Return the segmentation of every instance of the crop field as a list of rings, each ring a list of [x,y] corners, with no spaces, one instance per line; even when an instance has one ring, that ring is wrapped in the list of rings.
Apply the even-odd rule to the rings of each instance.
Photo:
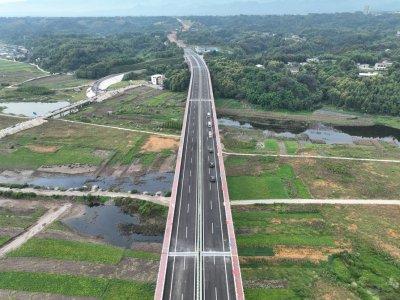
[[[37,68],[26,63],[15,62],[6,60],[0,59],[0,84],[6,84],[10,85],[23,82],[24,81],[33,78],[46,75],[45,73],[37,69]]]
[[[400,297],[398,286],[400,282],[400,250],[398,207],[340,206],[319,206],[278,205],[268,206],[233,207],[234,224],[236,232],[246,299],[368,299],[372,298],[395,299]]]
[[[293,168],[290,164],[278,162],[276,158],[251,158],[245,157],[229,156],[226,160],[228,186],[231,200],[256,199],[263,199],[310,198],[311,196],[306,185],[303,182],[294,172]]]
[[[63,165],[76,163],[94,165],[99,165],[106,159],[112,158],[112,162],[116,163],[129,164],[135,159],[144,157],[145,152],[142,152],[141,148],[146,142],[149,136],[145,134],[96,127],[88,125],[76,124],[69,123],[56,120],[51,120],[47,124],[4,138],[0,146],[0,168],[5,169],[34,169],[44,165]]]
[[[254,157],[226,156],[225,161],[229,191],[231,200],[297,198],[313,198],[322,199],[326,198],[371,199],[400,199],[400,164],[386,164],[379,162],[339,161],[335,160],[301,159]]]
[[[81,111],[79,113],[68,116],[69,119],[85,122],[123,127],[128,128],[179,134],[181,129],[186,97],[186,93],[174,93],[165,91],[161,91],[146,87],[142,87],[130,91],[115,98],[96,104]]]
[[[84,79],[77,78],[73,75],[61,74],[63,75],[54,75],[50,77],[43,78],[31,81],[31,82],[24,84],[25,87],[25,85],[32,86],[38,86],[45,87],[49,89],[64,89],[77,87],[87,85],[89,85],[92,81]]]

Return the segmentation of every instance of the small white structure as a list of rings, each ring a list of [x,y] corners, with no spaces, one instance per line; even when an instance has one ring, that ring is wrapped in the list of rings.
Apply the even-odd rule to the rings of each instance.
[[[400,37],[400,30],[396,32],[398,33],[396,34],[398,38],[399,37]]]
[[[151,83],[154,85],[163,85],[165,78],[165,76],[161,74],[156,74],[151,76]]]
[[[359,73],[359,77],[374,77],[379,75],[379,73],[377,72],[367,72],[365,73]]]
[[[261,64],[257,64],[256,67],[259,68],[266,68]]]
[[[320,61],[321,60],[317,57],[313,58],[310,58],[306,59],[306,62],[309,63],[319,63]]]

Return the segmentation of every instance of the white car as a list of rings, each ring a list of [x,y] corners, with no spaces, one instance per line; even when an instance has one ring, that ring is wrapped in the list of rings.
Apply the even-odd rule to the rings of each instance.
[[[209,131],[209,138],[212,138],[213,134],[212,131]]]

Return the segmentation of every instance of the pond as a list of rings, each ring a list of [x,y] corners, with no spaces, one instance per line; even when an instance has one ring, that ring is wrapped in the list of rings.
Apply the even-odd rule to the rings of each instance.
[[[118,206],[112,205],[102,205],[104,206],[85,207],[84,213],[80,216],[64,220],[63,223],[74,231],[84,235],[98,237],[113,245],[121,247],[130,248],[135,241],[142,242],[154,242],[161,243],[163,239],[163,235],[146,235],[133,233],[132,234],[123,229],[124,226],[135,225],[140,225],[140,218],[137,216],[132,216],[123,212]]]
[[[304,122],[286,121],[284,122],[271,119],[262,124],[249,122],[241,122],[227,118],[218,119],[219,125],[237,128],[250,129],[259,129],[263,130],[267,136],[272,137],[296,138],[309,140],[313,142],[322,142],[328,144],[351,144],[358,140],[363,140],[374,139],[389,142],[400,146],[400,130],[398,129],[382,125],[364,126],[332,126],[321,123],[311,124]]]
[[[2,175],[0,173],[0,183],[9,184],[27,184],[33,186],[48,187],[55,188],[70,189],[72,188],[77,189],[86,186],[88,187],[97,186],[101,189],[106,190],[114,190],[124,192],[128,192],[133,191],[155,193],[159,191],[163,192],[167,192],[171,190],[174,174],[171,172],[163,173],[155,172],[149,173],[137,179],[130,177],[124,177],[120,178],[112,177],[95,177],[91,175],[75,175],[53,174],[46,174],[42,172],[36,174],[31,174],[22,178],[18,176]]]
[[[66,107],[70,105],[70,103],[65,101],[58,102],[4,102],[0,102],[0,110],[2,113],[9,114],[24,116],[29,117],[34,117],[46,115],[48,113],[58,109]]]

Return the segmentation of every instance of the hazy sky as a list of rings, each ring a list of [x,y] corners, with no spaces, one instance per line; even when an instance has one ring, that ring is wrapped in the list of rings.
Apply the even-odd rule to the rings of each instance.
[[[372,9],[379,10],[400,10],[400,0],[194,0],[190,1],[186,0],[122,0],[118,1],[94,0],[0,0],[0,16],[87,16],[142,15],[202,15],[207,14],[218,15],[241,14],[271,14],[321,12],[332,12],[355,11],[363,10],[365,5],[370,5]]]

